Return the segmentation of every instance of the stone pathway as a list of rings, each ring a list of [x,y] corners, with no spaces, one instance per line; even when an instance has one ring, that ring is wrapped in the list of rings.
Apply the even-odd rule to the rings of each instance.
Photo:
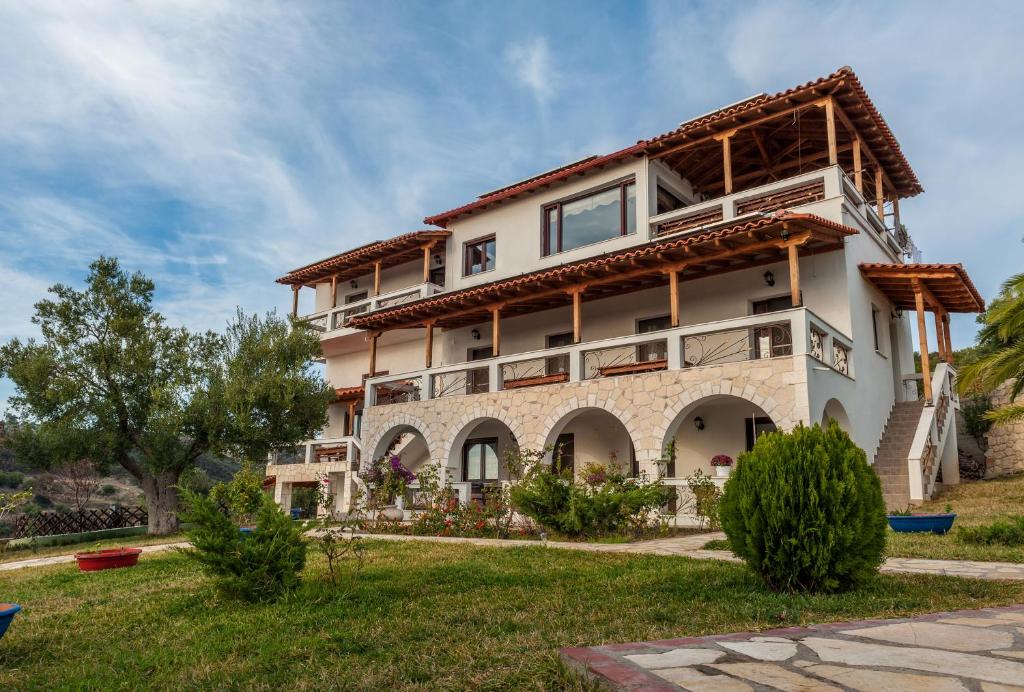
[[[33,558],[23,560],[4,563],[0,563],[0,571],[7,571],[31,567],[75,562],[74,553],[68,554],[56,555]],[[173,543],[139,546],[144,554],[158,552],[176,548],[185,547],[189,546],[189,542],[178,542]]]
[[[1001,608],[933,614],[913,618],[830,624],[753,633],[741,633],[561,650],[562,659],[574,669],[607,687],[620,690],[672,691],[813,690],[927,690],[939,692],[1000,692],[1024,689],[1024,605]]]
[[[714,539],[725,539],[724,533],[717,532],[651,540],[633,543],[594,543],[547,541],[547,547],[554,548],[596,552],[664,555],[738,562],[738,558],[728,551],[703,550],[703,545]],[[983,579],[1024,581],[1024,563],[1012,563],[918,559],[914,558],[888,558],[880,569],[884,573],[915,573],[954,576]],[[364,537],[383,540],[444,542],[493,547],[507,547],[536,546],[540,544],[537,540],[514,540],[373,534]]]

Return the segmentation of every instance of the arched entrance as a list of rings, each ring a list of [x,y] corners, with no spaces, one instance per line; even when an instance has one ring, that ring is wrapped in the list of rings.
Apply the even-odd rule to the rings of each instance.
[[[499,486],[502,481],[518,480],[519,474],[515,467],[510,468],[507,462],[519,452],[519,442],[509,426],[496,418],[481,417],[468,422],[453,438],[448,451],[447,470],[448,479],[459,491],[462,500],[470,499],[483,500],[487,489]]]
[[[826,427],[831,420],[835,420],[839,427],[848,434],[852,434],[852,430],[848,414],[843,406],[838,400],[833,398],[828,401],[824,407],[821,422],[822,427]]]
[[[545,447],[553,450],[550,455],[550,462],[564,470],[571,470],[577,478],[586,464],[595,463],[613,466],[626,475],[635,477],[639,472],[634,442],[626,427],[617,417],[604,409],[591,407],[578,409],[567,414],[553,424],[545,440]]]
[[[400,457],[403,465],[415,472],[429,461],[431,453],[424,435],[415,427],[408,425],[401,425],[393,428],[380,437],[372,455],[366,461],[372,461],[387,456],[395,455]]]
[[[674,455],[667,465],[666,476],[670,478],[684,478],[699,470],[707,474],[715,473],[710,460],[717,455],[724,454],[735,460],[743,452],[749,450],[760,435],[776,430],[776,424],[762,408],[743,398],[730,395],[712,395],[695,401],[680,412],[668,427],[663,442],[663,450],[674,444]]]

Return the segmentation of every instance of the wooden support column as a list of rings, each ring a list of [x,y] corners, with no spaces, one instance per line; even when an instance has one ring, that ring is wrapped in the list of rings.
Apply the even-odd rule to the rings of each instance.
[[[944,326],[941,313],[937,310],[933,310],[939,357],[941,361],[949,362],[945,346],[946,342],[944,332]]]
[[[571,290],[573,310],[573,343],[577,344],[581,342],[582,334],[581,298],[584,289],[581,286]]]
[[[876,167],[875,172],[875,184],[876,200],[877,214],[884,224],[884,198],[883,177],[881,167]]]
[[[900,227],[900,219],[899,202],[897,197],[895,193],[893,193],[892,202],[894,221],[894,229],[898,231]]]
[[[919,342],[924,398],[926,405],[930,405],[932,397],[930,366],[927,341],[926,324],[924,313],[924,298],[919,281],[913,279],[913,286],[915,298],[915,309],[917,313],[917,325],[919,333]]]
[[[374,263],[374,279],[373,292],[375,297],[380,295],[381,277],[381,261],[379,260]]]
[[[670,304],[670,319],[672,328],[680,326],[679,285],[679,272],[674,269],[669,272]]]
[[[300,285],[293,285],[292,288],[293,292],[292,311],[291,313],[293,318],[297,318],[298,306],[299,295]]]
[[[950,364],[955,364],[955,358],[951,345],[950,324],[949,314],[944,311],[942,315],[942,319],[944,327],[943,332],[945,343],[947,357]]]
[[[731,144],[730,144],[732,133],[722,138],[723,167],[724,183],[724,194],[728,195],[732,193],[733,187],[731,153]]]
[[[376,372],[377,342],[380,333],[374,333],[370,335],[369,369],[369,376],[371,377],[375,376]]]
[[[337,307],[337,273],[331,277],[332,309]]]
[[[348,417],[346,435],[351,437],[354,433],[354,423],[356,400],[351,400],[348,404]]]
[[[501,316],[500,317],[501,307],[499,306],[491,309],[492,315],[492,356],[496,357],[500,355]]]
[[[795,307],[802,305],[800,285],[800,277],[798,247],[794,242],[787,246],[792,306]]]
[[[424,324],[426,332],[425,335],[425,368],[431,368],[432,366],[433,342],[434,322],[428,322]]]
[[[432,244],[423,246],[423,283],[429,282],[431,251],[433,246]]]
[[[853,158],[855,185],[858,191],[863,195],[863,179],[862,168],[861,145],[860,137],[855,137],[853,144]]]
[[[828,98],[824,103],[826,120],[829,165],[837,165],[838,161],[838,152],[836,135],[835,116],[835,108],[832,98]]]

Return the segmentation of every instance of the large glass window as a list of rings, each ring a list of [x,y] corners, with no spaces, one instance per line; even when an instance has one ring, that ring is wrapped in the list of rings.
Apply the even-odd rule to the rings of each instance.
[[[615,186],[544,207],[543,252],[548,255],[570,250],[614,237],[630,234],[636,232],[636,184],[631,180]]]
[[[496,243],[494,235],[466,243],[464,253],[464,275],[468,276],[495,269],[495,259]]]
[[[464,481],[475,482],[489,482],[498,480],[499,472],[498,442],[497,438],[467,440],[463,448],[463,465]]]

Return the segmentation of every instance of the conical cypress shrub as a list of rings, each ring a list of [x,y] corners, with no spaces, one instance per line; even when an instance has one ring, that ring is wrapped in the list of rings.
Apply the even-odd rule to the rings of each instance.
[[[720,507],[721,522],[734,553],[743,559],[775,591],[831,592],[852,588],[875,574],[883,559],[886,523],[884,502],[879,479],[866,460],[865,453],[832,421],[827,428],[799,426],[790,433],[773,433],[760,436],[752,450],[740,456],[725,488]]]

